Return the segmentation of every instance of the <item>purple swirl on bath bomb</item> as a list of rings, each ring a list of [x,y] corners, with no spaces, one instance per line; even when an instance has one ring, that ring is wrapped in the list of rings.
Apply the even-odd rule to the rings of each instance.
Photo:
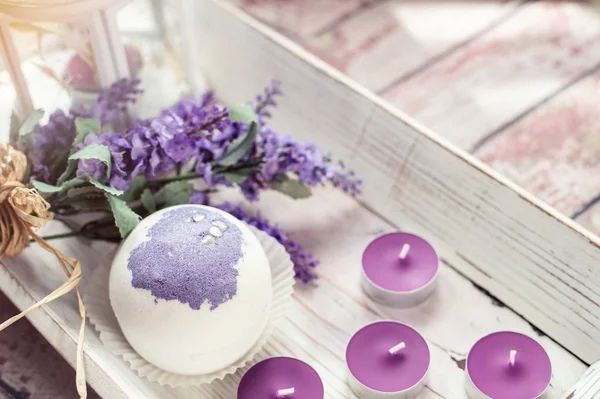
[[[203,303],[208,302],[211,311],[236,296],[238,271],[235,267],[243,255],[242,248],[242,233],[238,227],[227,220],[221,214],[194,207],[181,207],[165,213],[160,220],[150,228],[147,234],[149,240],[142,243],[133,250],[128,261],[128,268],[133,274],[132,285],[136,288],[149,290],[156,299],[175,300],[188,305],[193,309],[199,310]],[[212,227],[215,237],[209,232]]]

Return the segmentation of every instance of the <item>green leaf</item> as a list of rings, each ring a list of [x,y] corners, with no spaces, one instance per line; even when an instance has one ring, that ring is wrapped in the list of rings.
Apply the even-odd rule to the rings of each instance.
[[[95,118],[89,118],[77,117],[75,120],[75,125],[77,134],[75,139],[73,143],[74,145],[82,143],[87,135],[91,134],[98,135],[101,130],[101,124],[99,120]]]
[[[70,201],[74,198],[83,196],[87,197],[100,196],[105,200],[104,193],[96,187],[92,185],[86,185],[81,187],[75,187],[68,190],[67,195]]]
[[[11,115],[10,124],[10,142],[14,142],[18,141],[19,137],[19,129],[21,124],[20,120],[17,115],[16,112],[13,111]]]
[[[159,208],[163,208],[176,205],[187,204],[193,191],[193,185],[186,181],[177,181],[166,184],[158,193],[157,192],[154,198]]]
[[[229,115],[230,119],[234,122],[246,122],[244,123],[256,122],[257,118],[256,119],[256,114],[254,110],[251,106],[247,105],[243,105],[235,107],[229,109]]]
[[[20,137],[20,142],[24,144],[25,148],[30,149],[34,148],[35,140],[35,136],[33,132],[30,132]]]
[[[124,238],[134,229],[141,219],[141,217],[132,210],[129,207],[126,202],[106,192],[106,196],[110,205],[115,221],[115,225],[118,227],[121,237]]]
[[[94,186],[90,184],[86,184],[85,186],[75,187],[68,190],[67,195],[69,205],[78,210],[95,211],[100,211],[107,210],[108,206],[106,195],[105,193]]]
[[[102,211],[106,210],[107,202],[105,198],[92,198],[86,199],[76,200],[69,203],[72,207],[78,210],[89,211]]]
[[[217,161],[218,165],[229,166],[234,165],[250,151],[252,144],[256,138],[258,133],[258,126],[256,122],[252,122],[249,127],[248,132],[246,135],[239,137],[230,143],[227,151],[222,158]]]
[[[72,179],[67,181],[62,184],[61,187],[62,189],[66,189],[77,186],[77,185],[85,183],[85,180],[84,180],[80,178],[74,178]]]
[[[109,194],[116,196],[120,196],[124,194],[125,193],[121,190],[116,189],[112,187],[105,185],[97,180],[93,178],[89,178],[90,183],[94,185],[97,188]]]
[[[39,192],[44,193],[55,193],[75,186],[86,182],[83,180],[78,178],[74,178],[58,186],[51,185],[46,183],[34,180],[32,182],[34,186]]]
[[[34,111],[29,115],[25,119],[18,130],[19,136],[23,136],[29,134],[33,132],[36,125],[37,125],[44,115],[44,111],[40,109]]]
[[[18,132],[19,140],[24,144],[26,148],[31,149],[35,143],[35,139],[34,130],[43,116],[45,111],[39,109],[32,112],[23,122],[19,127]]]
[[[60,186],[56,186],[52,185],[42,182],[34,180],[33,179],[32,183],[35,188],[41,193],[54,193],[62,191],[63,188]]]
[[[110,151],[106,145],[90,145],[69,156],[66,170],[61,175],[58,179],[57,184],[60,185],[74,174],[77,167],[77,160],[82,159],[97,159],[103,162],[107,167],[107,172],[106,176],[110,178],[111,164],[111,158]]]
[[[111,163],[110,151],[107,146],[99,145],[91,145],[69,156],[69,161],[65,170],[59,177],[57,181],[59,185],[63,182],[71,177],[77,168],[77,164],[76,160],[81,159],[99,159],[107,165],[107,177],[110,177]],[[99,120],[92,118],[75,118],[75,120],[77,135],[72,145],[80,144],[88,134],[95,134],[100,132],[100,124]],[[104,147],[104,149],[98,149],[98,147]]]
[[[75,171],[77,164],[78,163],[74,162],[69,161],[67,164],[67,168],[65,170],[59,177],[56,184],[60,185],[64,183],[68,178],[72,176]]]
[[[150,190],[151,189],[146,188],[142,193],[141,196],[141,200],[143,205],[149,213],[153,213],[157,210],[156,206],[156,202]]]
[[[226,172],[222,174],[226,179],[232,183],[237,184],[244,182],[249,176],[250,175],[245,173],[231,172]]]
[[[271,188],[282,193],[287,195],[294,199],[298,199],[307,198],[311,196],[312,192],[310,187],[299,181],[285,177],[285,178],[277,180],[271,183]]]
[[[129,203],[138,199],[144,188],[146,184],[146,181],[144,177],[140,175],[138,175],[131,181],[129,189],[121,196],[121,200],[122,199],[128,203]]]
[[[104,145],[93,144],[88,146],[73,154],[68,157],[69,161],[73,161],[83,159],[95,159],[99,160],[104,163],[107,167],[107,171],[106,176],[110,178],[111,168],[111,156],[110,151],[108,147]]]

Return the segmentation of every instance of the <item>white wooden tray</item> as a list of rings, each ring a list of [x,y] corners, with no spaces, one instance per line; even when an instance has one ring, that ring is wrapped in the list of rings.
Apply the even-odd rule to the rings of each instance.
[[[273,77],[283,82],[287,94],[278,110],[274,126],[304,140],[313,141],[346,161],[365,181],[364,194],[358,202],[332,189],[316,190],[314,198],[295,202],[276,193],[267,194],[259,205],[266,217],[282,226],[323,261],[317,270],[321,278],[313,285],[296,287],[292,312],[261,356],[290,355],[310,362],[324,379],[327,398],[354,398],[345,380],[344,348],[349,338],[360,326],[379,318],[394,318],[413,325],[422,332],[432,347],[431,381],[421,398],[466,398],[463,389],[464,358],[471,345],[484,334],[499,330],[517,330],[538,338],[550,354],[555,369],[549,398],[560,398],[574,386],[589,364],[600,358],[600,285],[598,238],[418,124],[283,37],[233,7],[216,0],[187,1],[196,19],[194,37],[201,38],[191,56],[220,98],[235,104],[248,99]],[[399,228],[419,233],[433,242],[443,259],[439,289],[433,298],[415,309],[391,310],[371,302],[359,289],[361,252],[373,236]],[[151,383],[135,374],[122,359],[113,356],[103,346],[90,326],[85,341],[86,369],[89,383],[105,398],[234,398],[240,374],[221,383],[184,392]],[[16,258],[1,260],[0,288],[23,310],[54,289],[64,278],[58,264],[35,245]],[[31,322],[72,365],[74,361],[79,318],[74,296],[69,295],[30,315]],[[115,249],[113,245],[76,239],[53,241],[58,248],[82,261],[85,279],[95,267],[109,267]],[[55,223],[44,233],[57,232],[63,227]],[[582,389],[576,398],[591,398]]]

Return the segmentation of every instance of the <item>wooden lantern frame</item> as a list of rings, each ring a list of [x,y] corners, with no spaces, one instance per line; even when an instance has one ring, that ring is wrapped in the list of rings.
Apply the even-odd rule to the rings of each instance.
[[[124,46],[116,22],[116,13],[130,0],[72,0],[39,6],[23,6],[13,2],[0,1],[0,50],[6,65],[17,94],[16,112],[19,117],[23,118],[30,114],[34,108],[30,93],[21,66],[21,60],[12,37],[10,22],[44,22],[75,23],[87,26],[90,37],[93,56],[101,87],[107,87],[118,79],[130,77]]]

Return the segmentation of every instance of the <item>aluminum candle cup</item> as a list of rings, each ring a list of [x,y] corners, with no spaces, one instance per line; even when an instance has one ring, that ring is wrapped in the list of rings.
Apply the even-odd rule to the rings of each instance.
[[[409,307],[417,305],[427,299],[434,291],[439,269],[439,258],[434,248],[423,238],[413,234],[401,232],[396,232],[381,236],[372,241],[364,251],[362,261],[363,273],[362,286],[367,295],[377,302],[387,306],[400,307]]]
[[[534,399],[541,398],[549,386],[552,374],[552,368],[550,360],[545,350],[537,341],[523,334],[512,332],[497,332],[480,339],[471,349],[467,358],[465,373],[466,373],[466,390],[470,399]]]
[[[378,321],[361,328],[350,340],[346,350],[346,360],[349,371],[348,380],[350,387],[357,396],[362,399],[412,399],[417,397],[424,387],[430,363],[430,353],[428,345],[422,336],[414,329],[404,324],[394,321]]]

